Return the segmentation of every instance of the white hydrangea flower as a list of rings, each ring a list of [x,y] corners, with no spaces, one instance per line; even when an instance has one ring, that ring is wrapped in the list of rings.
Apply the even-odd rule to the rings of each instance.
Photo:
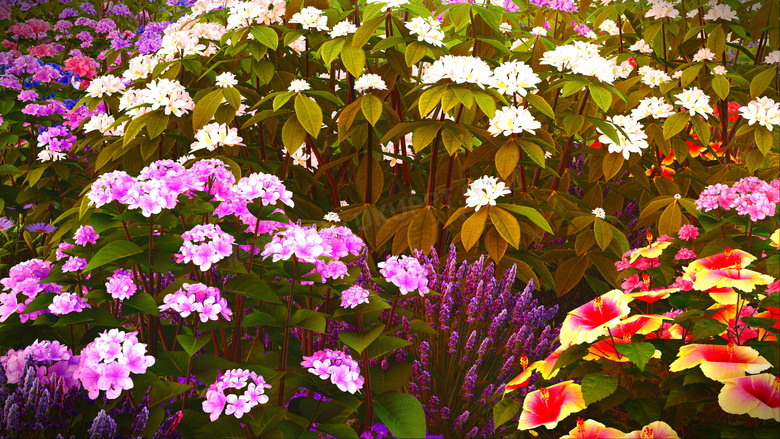
[[[522,62],[513,60],[503,63],[494,70],[490,87],[505,95],[512,95],[517,93],[521,96],[526,96],[529,89],[534,89],[541,80],[537,74],[533,72],[531,67]]]
[[[641,82],[647,85],[652,88],[659,86],[667,82],[671,81],[672,78],[662,70],[654,69],[648,66],[643,66],[638,69],[638,73],[641,77]]]
[[[498,198],[512,192],[506,187],[504,182],[499,182],[497,177],[484,176],[471,183],[466,193],[466,206],[475,208],[477,212],[482,206],[489,205],[495,206]]]
[[[341,222],[341,220],[339,216],[336,212],[329,212],[322,218],[326,221],[333,222]]]
[[[595,77],[601,81],[609,84],[613,83],[616,78],[614,66],[616,61],[606,59],[599,54],[599,46],[589,43],[577,41],[572,44],[559,46],[555,50],[549,51],[544,53],[540,63],[553,66],[559,71],[566,69],[570,69],[573,73],[581,75]]]
[[[749,102],[747,106],[743,106],[739,110],[743,118],[747,120],[749,125],[756,123],[766,128],[770,131],[773,131],[773,127],[780,124],[780,103],[776,103],[773,99],[766,97],[761,97]]]
[[[383,90],[387,90],[386,84],[380,76],[376,74],[363,74],[355,81],[354,86],[356,91],[363,93],[370,89]]]
[[[288,87],[288,91],[296,93],[299,93],[306,90],[310,90],[311,88],[309,84],[306,80],[300,79],[293,79]]]
[[[480,58],[467,56],[461,56],[445,55],[437,60],[429,66],[425,68],[421,77],[421,81],[426,84],[432,84],[444,79],[448,79],[458,84],[469,83],[475,84],[483,88],[491,83],[493,73],[491,68],[485,61]]]
[[[617,25],[615,21],[609,19],[605,19],[601,24],[598,29],[607,33],[612,36],[619,35],[619,30]]]
[[[238,84],[238,82],[234,74],[230,72],[224,72],[216,76],[216,85],[223,88],[232,87]]]
[[[357,32],[357,26],[349,20],[347,19],[336,24],[328,35],[332,38],[344,36]]]
[[[708,115],[713,115],[713,110],[709,103],[710,98],[701,90],[696,87],[692,87],[691,89],[686,89],[681,93],[675,95],[676,100],[675,104],[681,105],[684,109],[688,110],[691,116],[698,114],[702,115],[706,119]]]
[[[126,122],[123,123],[116,127],[109,129],[110,126],[115,123],[114,117],[108,114],[96,114],[90,118],[88,122],[84,126],[84,131],[85,133],[93,131],[97,131],[108,136],[123,136]]]
[[[104,75],[94,79],[86,89],[87,95],[93,98],[100,98],[104,95],[108,96],[114,93],[122,91],[125,89],[125,85],[123,84],[122,79],[113,75]]]
[[[301,24],[303,29],[314,29],[320,31],[325,31],[329,29],[327,25],[327,16],[323,15],[322,10],[314,7],[305,7],[299,12],[293,15],[293,17],[288,22],[293,23]]]
[[[599,207],[592,210],[592,214],[598,218],[603,219],[605,219],[606,214],[603,208],[602,208]]]
[[[644,39],[639,40],[629,47],[629,50],[634,51],[636,51],[643,54],[649,54],[653,52],[653,50],[651,46],[644,41]]]
[[[719,66],[714,67],[712,71],[714,75],[724,75],[727,73],[727,69],[723,66],[721,65],[717,65]]]
[[[731,10],[730,6],[726,4],[717,4],[710,9],[704,16],[704,20],[716,20],[723,19],[721,20],[731,21],[737,18],[736,12]]]
[[[524,132],[524,131],[534,135],[534,130],[541,128],[541,123],[534,119],[530,112],[526,109],[518,107],[510,106],[497,110],[493,118],[490,119],[488,131],[495,137],[502,134],[507,136]]]
[[[607,146],[610,153],[621,153],[626,160],[628,160],[631,152],[641,154],[642,150],[648,148],[647,137],[644,128],[635,118],[630,115],[619,115],[612,117],[608,117],[606,121],[611,122],[619,127],[624,131],[626,135],[617,130],[619,143],[616,143],[600,130],[598,130],[602,135],[598,138],[599,142]]]
[[[667,103],[663,97],[650,97],[642,100],[636,108],[632,110],[632,117],[637,120],[640,120],[651,115],[654,119],[666,118],[674,114],[673,106]]]
[[[409,30],[412,35],[417,35],[418,41],[423,41],[438,47],[444,46],[443,39],[445,35],[440,29],[440,22],[433,17],[422,18],[424,17],[414,17],[411,21],[406,23],[405,26]]]
[[[133,80],[146,78],[154,69],[159,62],[157,57],[150,55],[140,55],[130,59],[128,68],[122,75],[125,80]]]
[[[203,126],[195,135],[196,141],[191,144],[191,153],[198,150],[205,149],[212,151],[216,150],[220,146],[227,146],[242,145],[242,139],[238,134],[237,128],[229,128],[226,124],[214,123]]]

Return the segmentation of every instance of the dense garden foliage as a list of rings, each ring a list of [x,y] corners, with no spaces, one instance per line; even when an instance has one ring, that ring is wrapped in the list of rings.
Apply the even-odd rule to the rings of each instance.
[[[0,396],[0,437],[181,438],[348,438],[531,437],[580,438],[775,437],[780,421],[780,229],[778,225],[780,121],[780,4],[777,0],[649,1],[496,0],[488,3],[457,0],[172,0],[167,1],[0,0]]]

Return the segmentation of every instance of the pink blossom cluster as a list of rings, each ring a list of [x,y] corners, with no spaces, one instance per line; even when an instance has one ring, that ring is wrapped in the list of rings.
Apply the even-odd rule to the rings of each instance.
[[[235,238],[222,230],[218,225],[208,224],[198,225],[181,235],[185,242],[180,249],[180,254],[175,255],[178,263],[187,263],[192,262],[203,271],[208,271],[212,265],[229,256],[233,253],[233,245],[235,242]]]
[[[164,299],[164,304],[159,306],[160,311],[172,310],[184,318],[188,317],[192,312],[197,312],[202,322],[213,320],[218,320],[220,315],[224,317],[227,322],[231,320],[232,312],[226,299],[222,297],[219,289],[215,287],[209,287],[203,284],[199,283],[192,284],[184,283],[180,289],[171,294],[166,295]]]
[[[137,285],[136,285],[132,275],[129,271],[120,269],[113,272],[113,275],[107,279],[106,285],[106,291],[115,299],[120,300],[124,300],[134,295],[137,290]]]
[[[417,289],[422,297],[429,292],[428,283],[428,270],[420,265],[419,261],[416,258],[408,256],[391,256],[384,262],[379,263],[380,272],[385,279],[398,287],[403,296]]]
[[[55,257],[57,261],[58,261],[64,258],[69,257],[69,255],[65,253],[64,252],[69,249],[75,247],[75,245],[68,243],[64,241],[60,243],[55,251]]]
[[[354,285],[342,292],[341,297],[341,306],[345,308],[354,308],[358,305],[362,303],[369,303],[368,297],[369,295],[369,291],[357,285]]]
[[[326,349],[315,352],[312,356],[303,356],[302,366],[309,368],[308,371],[324,380],[329,380],[339,388],[342,392],[348,392],[353,394],[357,391],[362,389],[365,379],[360,374],[360,368],[358,362],[354,360],[348,355],[343,352],[335,350]]]
[[[288,225],[286,229],[274,234],[271,241],[265,245],[262,255],[264,259],[272,255],[272,261],[287,260],[294,255],[299,261],[316,264],[315,271],[321,274],[323,283],[328,278],[343,278],[347,272],[346,265],[338,260],[350,254],[358,255],[364,246],[363,241],[352,233],[348,227],[332,227],[319,230],[314,226]],[[328,261],[324,259],[337,259]]]
[[[0,356],[0,361],[5,371],[7,381],[13,384],[18,383],[22,377],[27,359],[36,362],[36,375],[43,383],[55,378],[62,378],[65,391],[80,387],[79,381],[73,377],[80,360],[79,356],[74,356],[71,350],[57,341],[37,340],[29,346],[21,350],[10,349],[5,356]]]
[[[291,207],[295,207],[292,198],[292,194],[276,176],[262,173],[254,173],[242,178],[233,186],[224,191],[217,199],[221,201],[215,210],[214,214],[221,217],[233,214],[239,218],[243,224],[247,225],[246,232],[253,233],[257,227],[257,218],[249,212],[247,205],[259,198],[263,206],[274,205],[279,202]],[[268,231],[267,226],[261,225],[257,233],[264,233],[259,230]]]
[[[83,258],[75,256],[70,256],[68,260],[63,264],[62,271],[65,272],[74,272],[82,270],[87,267],[87,261]]]
[[[210,421],[216,421],[224,411],[226,415],[233,415],[239,419],[257,405],[267,403],[269,399],[264,390],[272,387],[265,382],[264,377],[248,370],[240,369],[226,370],[207,390],[202,406],[205,413],[210,413]],[[240,390],[246,388],[241,395],[233,393],[225,394],[225,390],[234,389]]]
[[[121,394],[122,390],[133,388],[133,383],[129,373],[140,374],[146,373],[147,368],[155,364],[155,357],[146,355],[146,344],[139,342],[136,336],[136,332],[126,333],[115,328],[102,333],[82,350],[79,365],[73,377],[80,380],[85,389],[89,392],[89,397],[94,400],[98,397],[101,390],[106,391],[107,399],[115,399]]]
[[[658,267],[660,264],[657,258],[652,258],[640,257],[633,263],[630,262],[630,258],[635,249],[633,249],[623,253],[621,261],[615,262],[615,265],[618,271],[622,271],[630,267],[636,268],[641,271],[645,271],[650,268]]]
[[[75,243],[80,246],[85,246],[88,244],[96,244],[98,239],[100,235],[96,233],[93,227],[89,225],[85,225],[79,227],[75,233],[74,236]]]
[[[699,231],[697,227],[693,225],[687,224],[681,227],[678,233],[679,238],[686,241],[690,240],[694,240],[699,236]]]
[[[0,280],[4,291],[10,291],[6,293],[0,293],[0,322],[3,322],[15,313],[19,313],[22,324],[28,320],[34,320],[41,314],[49,311],[43,310],[26,314],[22,313],[30,303],[42,292],[59,292],[62,287],[55,283],[38,283],[42,280],[47,278],[52,267],[52,262],[34,259],[18,264],[11,268],[7,277]],[[21,304],[17,296],[20,293],[27,297]]]
[[[62,315],[81,312],[84,308],[92,308],[87,302],[86,299],[75,293],[61,293],[53,298],[53,301],[48,308],[51,313],[55,315]]]
[[[723,184],[717,184],[706,187],[695,202],[698,209],[702,209],[706,212],[715,209],[722,208],[726,210],[735,209],[739,215],[748,215],[752,221],[762,220],[776,215],[777,204],[780,200],[780,178],[768,183],[756,177],[750,176],[740,180],[731,187]]]

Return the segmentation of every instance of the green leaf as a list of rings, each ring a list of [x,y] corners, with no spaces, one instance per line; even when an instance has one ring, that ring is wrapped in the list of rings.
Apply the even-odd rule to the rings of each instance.
[[[347,425],[341,424],[324,424],[320,423],[322,424],[317,424],[316,429],[329,435],[333,437],[339,438],[350,439],[358,439],[358,435],[353,428]]]
[[[661,418],[660,410],[656,401],[647,397],[642,397],[634,399],[630,399],[624,402],[623,405],[625,412],[629,414],[633,420],[639,423],[639,425],[646,425]],[[622,346],[619,343],[618,346]]]
[[[513,419],[521,409],[521,403],[513,398],[507,398],[500,400],[494,405],[493,412],[494,425],[496,428]]]
[[[612,103],[613,98],[612,96],[612,92],[606,88],[602,86],[596,85],[591,85],[587,88],[589,88],[591,96],[601,110],[605,112],[608,111]]]
[[[407,66],[411,66],[415,64],[421,60],[426,54],[428,49],[425,45],[417,41],[413,41],[408,44],[405,53],[405,59]]]
[[[382,100],[372,94],[368,94],[363,96],[361,100],[361,108],[364,115],[367,121],[373,126],[378,122],[382,114],[383,110],[383,104]]]
[[[486,220],[488,216],[487,209],[483,208],[473,214],[463,223],[460,234],[461,240],[466,250],[467,251],[478,242],[484,230]]]
[[[38,295],[35,299],[26,306],[23,312],[24,314],[39,311],[47,308],[53,302],[53,298],[58,295],[54,293],[43,293]]]
[[[443,95],[447,88],[446,86],[440,86],[431,88],[422,93],[419,98],[417,104],[421,117],[424,117],[430,113],[441,101]]]
[[[664,138],[668,140],[673,137],[685,128],[690,120],[690,115],[686,112],[681,112],[671,115],[664,123],[663,128],[663,132]]]
[[[300,123],[297,117],[289,117],[282,128],[282,141],[288,153],[291,154],[295,153],[299,149],[300,149],[306,138],[306,131]]]
[[[696,133],[700,138],[703,145],[709,145],[710,140],[711,136],[711,129],[710,125],[706,122],[699,116],[695,116],[690,118],[693,125]]]
[[[715,92],[720,99],[725,100],[728,96],[730,92],[730,84],[728,80],[725,75],[715,75],[712,81],[712,87]]]
[[[766,156],[772,149],[773,145],[773,133],[763,127],[757,127],[754,132],[754,137],[757,147],[761,151],[762,155]]]
[[[394,351],[405,347],[411,344],[411,342],[397,337],[385,336],[380,336],[366,348],[369,359],[373,359]]]
[[[361,25],[354,34],[352,38],[352,47],[357,48],[362,48],[369,40],[374,34],[376,30],[379,26],[384,21],[385,17],[384,15],[381,15]]]
[[[241,94],[236,88],[232,87],[223,88],[223,94],[225,99],[230,106],[237,110],[241,104]]]
[[[574,362],[579,360],[588,355],[588,348],[585,346],[580,344],[578,345],[574,345],[564,350],[561,354],[556,361],[555,365],[553,366],[553,370],[559,369],[564,367]]]
[[[619,173],[622,168],[623,164],[626,161],[621,153],[607,153],[604,157],[602,161],[602,168],[604,176],[607,181]]]
[[[339,38],[337,39],[331,40],[324,43],[319,49],[319,53],[323,60],[326,64],[330,64],[339,57],[343,47],[348,42],[343,38]]]
[[[261,326],[272,322],[276,319],[267,313],[260,311],[255,311],[243,317],[242,322],[242,327],[250,327]]]
[[[751,98],[756,98],[768,88],[774,80],[776,76],[776,67],[772,67],[772,68],[765,70],[760,73],[756,75],[750,83],[750,92]]]
[[[555,116],[554,112],[552,108],[546,100],[542,97],[533,93],[528,93],[523,99],[529,102],[533,107],[552,119],[554,120]]]
[[[355,77],[359,77],[363,71],[366,59],[366,55],[362,48],[356,48],[346,44],[342,49],[341,54],[341,58],[344,65],[348,72],[350,73]]]
[[[179,334],[176,339],[188,355],[192,357],[204,346],[209,342],[211,338],[210,334],[200,336],[196,336],[185,334]]]
[[[132,241],[123,241],[114,241],[110,242],[99,250],[95,254],[84,269],[85,273],[119,259],[137,254],[142,252],[142,249]]]
[[[152,389],[150,393],[150,405],[155,406],[169,401],[179,395],[190,389],[193,386],[170,381],[164,381],[156,385],[152,386]]]
[[[122,302],[124,308],[126,306],[142,312],[157,316],[159,315],[159,309],[153,297],[148,294],[139,292]]]
[[[695,323],[691,331],[693,340],[697,340],[721,334],[728,328],[728,325],[722,323],[716,320],[707,318],[703,318]]]
[[[169,117],[162,112],[156,111],[151,113],[147,120],[146,128],[150,139],[152,139],[156,137],[162,133],[168,125]]]
[[[193,130],[196,131],[205,125],[209,123],[214,116],[223,99],[223,94],[221,89],[217,89],[210,92],[200,99],[195,105],[192,116]]]
[[[381,335],[384,330],[383,326],[379,325],[374,327],[365,334],[355,333],[357,332],[341,332],[339,335],[339,339],[345,344],[359,353],[361,353],[373,342]]]
[[[490,219],[492,223],[501,236],[511,245],[515,248],[518,248],[521,231],[519,223],[510,213],[503,209],[495,206],[491,206],[487,208],[488,210]]]
[[[495,158],[496,168],[503,179],[507,179],[512,172],[517,168],[520,156],[520,150],[518,146],[515,142],[511,141],[504,144],[497,152]]]
[[[581,379],[582,392],[585,403],[586,406],[603,399],[614,393],[618,386],[618,379],[612,376],[601,374],[590,374]]]
[[[598,245],[604,252],[612,241],[613,235],[612,226],[604,220],[597,217],[594,223],[594,228],[595,238]]]
[[[269,26],[260,25],[258,26],[253,26],[250,30],[251,34],[255,37],[256,40],[265,46],[275,51],[278,47],[279,40],[279,36],[273,28]]]
[[[549,233],[553,233],[552,229],[550,225],[547,221],[536,209],[526,206],[514,205],[502,204],[501,207],[505,209],[527,217],[530,220],[545,231]]]
[[[381,420],[394,436],[401,438],[424,438],[426,435],[426,424],[425,415],[421,404],[418,399],[409,394],[403,393],[386,393],[378,398],[375,402],[374,407],[377,417]]]
[[[619,343],[615,345],[616,351],[625,356],[630,360],[642,371],[647,363],[653,356],[656,350],[655,346],[649,343]]]
[[[294,106],[297,118],[299,122],[303,127],[312,137],[316,138],[320,131],[322,124],[323,117],[321,109],[314,100],[306,96],[300,94],[295,97]]]
[[[239,274],[234,276],[224,284],[222,290],[226,293],[232,293],[272,304],[283,304],[279,298],[274,290],[265,282],[257,278],[257,275]],[[252,314],[247,314],[243,319],[247,319]],[[263,312],[260,313],[268,315]]]

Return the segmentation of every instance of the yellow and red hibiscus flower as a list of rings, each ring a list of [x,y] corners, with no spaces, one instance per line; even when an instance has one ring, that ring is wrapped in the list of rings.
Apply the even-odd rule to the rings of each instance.
[[[780,423],[780,377],[767,373],[757,375],[735,378],[724,381],[725,386],[721,389],[718,399],[719,404],[725,412],[733,414],[747,414],[752,417],[762,419],[773,419]]]
[[[572,380],[559,383],[547,388],[542,387],[526,396],[523,405],[523,410],[520,416],[518,430],[529,430],[543,425],[548,429],[554,429],[559,422],[570,415],[586,408],[580,385]]]
[[[717,288],[712,288],[705,291],[716,303],[723,305],[732,305],[737,303],[739,299],[739,294],[732,289],[734,288],[719,288],[715,287]]]
[[[744,268],[757,259],[756,257],[751,254],[741,250],[733,250],[727,247],[725,251],[721,253],[707,257],[698,259],[693,261],[682,269],[687,273],[693,273],[708,270],[717,270],[731,268]]]
[[[577,427],[573,429],[566,435],[561,437],[560,439],[621,439],[625,437],[625,433],[616,429],[607,427],[603,424],[592,419],[584,420],[581,418],[577,418]]]
[[[602,340],[595,343],[589,348],[589,354],[582,359],[587,361],[592,360],[597,360],[602,358],[617,362],[631,362],[626,356],[618,353],[615,348],[616,344],[631,343],[631,337],[636,334],[648,334],[658,330],[661,326],[664,320],[669,320],[669,318],[658,315],[636,315],[622,321],[609,331],[611,335]],[[657,350],[654,354],[653,358],[660,358],[661,352]]]
[[[524,354],[521,360],[521,364],[524,369],[520,374],[508,383],[505,389],[505,393],[526,386],[534,372],[540,372],[543,378],[547,380],[554,378],[557,374],[559,369],[554,368],[555,364],[563,351],[570,346],[561,346],[550,354],[547,358],[533,363],[527,367],[527,359]]]
[[[733,342],[726,345],[693,344],[682,346],[678,353],[678,358],[669,367],[670,372],[675,372],[699,366],[704,374],[708,378],[719,381],[745,376],[746,373],[755,374],[770,368],[771,364],[754,349],[746,346],[736,346]]]
[[[615,289],[568,313],[562,325],[560,332],[560,340],[563,345],[570,345],[594,342],[601,336],[607,333],[607,328],[611,328],[630,313],[630,309],[623,297],[623,292]]]
[[[628,293],[624,295],[624,300],[630,301],[637,300],[651,304],[656,302],[659,300],[667,298],[672,293],[678,292],[681,288],[665,288],[663,289],[657,289],[632,293]]]
[[[755,315],[755,317],[760,318],[771,319],[775,321],[775,322],[771,327],[776,329],[780,329],[780,308],[771,307],[767,307],[767,311],[762,312]],[[760,341],[777,341],[777,334],[770,332],[763,328],[759,328],[757,336]]]
[[[669,425],[662,421],[655,421],[645,426],[640,430],[632,431],[624,436],[625,439],[680,439],[676,432]]]
[[[737,340],[737,335],[739,344],[744,344],[749,340],[753,338],[758,337],[759,333],[756,328],[750,327],[746,324],[746,320],[748,320],[756,314],[756,309],[749,305],[744,300],[734,304],[726,305],[715,304],[708,309],[711,310],[717,310],[712,318],[727,325],[728,329],[719,335],[729,340]],[[739,318],[736,317],[739,310]]]
[[[780,228],[779,228],[772,233],[770,237],[770,246],[780,250]]]
[[[652,240],[652,236],[648,231],[648,246],[633,250],[629,259],[630,263],[634,263],[639,257],[645,257],[651,259],[658,258],[669,245],[671,245],[671,240],[665,239],[659,239],[654,242]]]
[[[727,268],[729,269],[706,270],[696,273],[696,277],[694,281],[693,288],[699,291],[705,291],[714,288],[735,288],[745,292],[750,292],[754,291],[757,285],[767,285],[774,281],[774,277],[750,270],[735,268]]]

